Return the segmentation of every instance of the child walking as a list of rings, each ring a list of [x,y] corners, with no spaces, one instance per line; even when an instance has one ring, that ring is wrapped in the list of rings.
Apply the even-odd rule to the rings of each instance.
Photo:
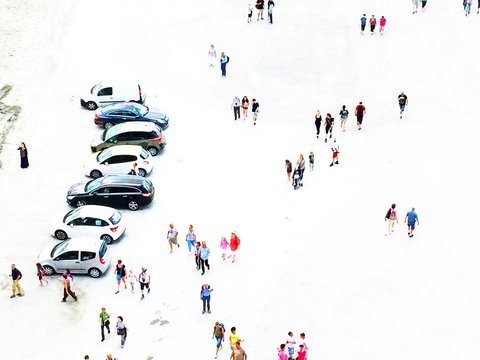
[[[309,155],[309,167],[310,171],[313,171],[314,167],[314,153],[311,151]]]
[[[37,275],[40,282],[40,286],[43,286],[43,281],[45,281],[48,285],[48,280],[45,279],[46,272],[42,265],[40,263],[36,263],[37,271]]]
[[[131,270],[130,268],[128,276],[129,283],[131,287],[131,293],[135,293],[134,292],[135,283],[137,282],[137,277],[138,276],[134,275],[132,268]]]
[[[220,246],[222,249],[222,260],[225,260],[226,258],[226,250],[229,245],[229,244],[225,237],[223,236],[221,240]]]

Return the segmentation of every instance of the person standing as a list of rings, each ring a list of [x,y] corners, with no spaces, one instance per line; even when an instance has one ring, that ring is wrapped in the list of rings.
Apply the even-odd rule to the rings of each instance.
[[[361,34],[364,35],[364,33],[367,21],[366,14],[363,14],[363,15],[360,20],[361,20]]]
[[[214,326],[212,337],[212,339],[216,338],[216,351],[215,358],[219,357],[218,356],[218,351],[222,349],[222,344],[220,343],[224,342],[224,328],[221,326],[224,324],[221,324],[217,321]]]
[[[222,250],[222,260],[225,260],[226,258],[226,250],[229,245],[229,244],[225,237],[223,236],[221,239],[220,246]]]
[[[366,113],[366,109],[362,102],[360,101],[355,110],[355,114],[357,118],[357,122],[358,130],[361,130],[362,123],[363,121],[363,117]]]
[[[373,35],[375,30],[376,24],[376,19],[374,15],[373,14],[369,21],[370,27],[371,35]]]
[[[408,105],[408,99],[405,93],[402,91],[400,95],[398,97],[398,101],[400,109],[400,119],[404,118],[403,117],[404,109],[405,111],[405,106]]]
[[[339,150],[339,146],[337,142],[336,143],[336,138],[334,138],[333,143],[331,148],[332,152],[332,162],[330,165],[331,168],[334,164],[339,164],[338,159]]]
[[[134,274],[132,269],[130,269],[129,272],[128,277],[131,288],[131,293],[134,293],[135,284],[137,281],[137,276],[135,275]]]
[[[289,183],[291,179],[292,167],[292,163],[287,159],[286,161],[285,159],[285,165],[288,179]]]
[[[268,3],[268,9],[269,23],[272,24],[273,24],[273,12],[274,2],[271,0],[269,0]]]
[[[100,324],[101,328],[101,341],[103,342],[105,339],[104,328],[106,328],[108,332],[109,335],[110,333],[110,319],[109,321],[110,316],[106,311],[105,307],[103,307],[101,308],[101,312],[99,315]]]
[[[297,161],[296,165],[296,169],[298,169],[300,173],[300,178],[304,179],[303,178],[303,176],[305,169],[305,160],[302,153],[301,155],[300,153],[299,159]]]
[[[309,155],[309,167],[310,171],[313,171],[314,167],[314,154],[312,150]]]
[[[258,11],[257,16],[257,21],[262,20],[264,20],[263,15],[264,4],[264,0],[257,0],[255,6]]]
[[[257,99],[252,99],[252,110],[254,125],[256,125],[256,123],[259,111],[259,103],[255,100]]]
[[[320,109],[319,111],[318,109],[315,115],[315,119],[314,123],[316,128],[316,134],[317,140],[319,137],[322,120],[322,117],[320,113]]]
[[[229,62],[229,58],[223,51],[221,54],[220,61],[222,77],[226,77],[226,69],[227,65]]]
[[[278,349],[278,360],[288,360],[288,356],[285,352],[285,344],[282,343]]]
[[[70,281],[71,281],[69,277],[65,274],[63,274],[63,285],[64,295],[62,301],[62,302],[66,302],[66,300],[68,296],[69,295],[74,298],[75,301],[79,300],[78,299],[75,293],[71,290]]]
[[[412,14],[416,14],[418,12],[419,0],[412,0],[413,7],[413,11]]]
[[[196,235],[193,229],[193,225],[189,225],[189,228],[186,236],[186,240],[189,252],[191,255],[191,248],[195,246],[196,236]]]
[[[235,96],[233,100],[231,106],[231,110],[233,107],[234,113],[234,120],[240,119],[240,108],[241,102],[237,95]]]
[[[390,234],[394,231],[394,227],[395,221],[396,221],[398,225],[398,222],[396,210],[396,205],[394,202],[389,209],[386,214],[385,219],[388,223],[388,227],[387,232],[385,235],[392,235]]]
[[[408,227],[408,235],[409,237],[413,237],[413,232],[415,228],[415,225],[419,225],[419,221],[417,213],[416,214],[415,209],[416,208],[412,207],[411,211],[407,212],[404,222],[405,223],[407,223]]]
[[[332,138],[333,128],[334,122],[334,118],[332,118],[330,113],[327,113],[325,120],[325,138],[324,142],[327,143],[327,137]]]
[[[339,114],[341,119],[341,123],[340,125],[343,132],[345,132],[345,127],[347,119],[348,119],[349,111],[347,110],[345,105],[343,105],[341,110]]]
[[[201,289],[200,298],[202,301],[203,305],[203,309],[202,314],[205,314],[205,312],[211,313],[210,306],[210,299],[211,295],[210,295],[213,290],[210,286],[209,284],[205,283],[202,287]]]
[[[247,19],[247,23],[251,23],[252,22],[252,18],[253,10],[251,6],[251,4],[248,5]]]
[[[142,267],[142,270],[138,277],[138,280],[140,284],[141,294],[141,300],[145,299],[144,298],[144,291],[145,287],[147,289],[147,293],[150,293],[150,276],[147,272],[147,269],[144,267]]]
[[[216,62],[216,51],[213,44],[211,44],[208,52],[208,56],[210,65],[210,67],[214,67]]]
[[[297,355],[296,360],[305,360],[306,358],[306,350],[303,344],[300,344],[299,346],[299,350],[297,351]]]
[[[231,250],[233,255],[232,258],[232,263],[236,261],[236,251],[237,251],[240,244],[240,239],[239,239],[234,230],[234,232],[231,233],[230,246],[230,250]]]
[[[115,271],[117,284],[117,291],[114,293],[116,294],[120,293],[119,292],[121,282],[123,281],[125,288],[126,289],[127,289],[126,278],[127,273],[126,272],[126,268],[124,264],[123,265],[122,260],[118,260],[117,262]]]
[[[308,351],[308,347],[305,341],[305,333],[302,332],[300,335],[299,346],[303,345],[305,350]]]
[[[167,237],[170,248],[170,253],[174,252],[173,251],[173,244],[177,245],[179,248],[178,240],[177,242],[178,233],[177,229],[172,225],[174,224],[169,224],[169,229],[167,232]]]
[[[196,242],[195,248],[194,251],[196,265],[196,269],[199,270],[200,268],[200,250],[201,246],[200,242]]]
[[[116,329],[117,331],[117,335],[119,335],[121,340],[121,348],[123,348],[125,344],[127,336],[127,329],[126,325],[122,316],[118,316],[117,319]]]
[[[386,19],[383,17],[385,16],[381,16],[380,20],[379,21],[380,26],[379,31],[382,36],[383,36],[384,32],[385,25],[386,23]]]
[[[28,168],[29,166],[28,155],[28,151],[24,142],[22,142],[19,146],[17,150],[20,150],[21,168]]]
[[[129,175],[137,175],[138,171],[138,167],[136,162],[134,162],[132,166],[132,168],[128,174]]]
[[[245,120],[248,116],[249,100],[247,96],[244,96],[241,103],[242,109],[243,120]]]
[[[47,284],[48,286],[48,280],[45,279],[46,272],[42,265],[40,263],[36,263],[37,273],[38,278],[40,282],[40,286],[43,286],[43,282],[44,280]]]
[[[203,240],[202,245],[199,250],[200,262],[202,271],[201,275],[204,275],[205,271],[205,265],[209,271],[210,270],[210,266],[208,262],[208,260],[210,253],[210,249],[206,246],[206,242],[204,241]]]
[[[17,269],[15,264],[12,264],[11,267],[12,287],[12,295],[9,297],[13,299],[16,295],[20,297],[24,296],[24,291],[19,282],[21,282],[20,281],[22,277],[22,273]]]
[[[245,351],[241,346],[240,341],[235,342],[235,346],[232,351],[232,353],[230,357],[230,360],[247,360],[247,355]]]
[[[288,336],[286,341],[286,345],[289,357],[293,357],[295,350],[295,346],[296,342],[294,338],[292,331],[288,332]]]

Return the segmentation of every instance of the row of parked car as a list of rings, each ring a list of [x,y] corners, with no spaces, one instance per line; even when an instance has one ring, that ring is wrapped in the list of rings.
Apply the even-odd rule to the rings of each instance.
[[[68,191],[66,199],[68,204],[76,208],[67,213],[59,224],[54,224],[52,232],[55,238],[62,241],[53,247],[49,246],[40,253],[38,260],[45,269],[47,276],[64,271],[67,267],[73,273],[85,273],[95,278],[106,272],[110,264],[111,256],[108,245],[117,240],[125,233],[126,228],[119,208],[127,208],[134,211],[151,203],[156,192],[152,182],[145,178],[153,169],[152,156],[156,156],[166,145],[165,137],[162,131],[170,125],[168,116],[156,110],[152,110],[144,104],[146,96],[139,85],[131,86],[113,86],[109,84],[100,83],[91,88],[90,95],[81,98],[81,105],[90,110],[96,110],[94,123],[105,128],[92,142],[91,149],[94,153],[83,166],[85,175],[94,179],[75,184]]]

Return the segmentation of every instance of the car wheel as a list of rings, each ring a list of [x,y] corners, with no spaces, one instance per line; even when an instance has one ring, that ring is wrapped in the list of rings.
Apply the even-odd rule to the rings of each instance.
[[[140,168],[137,173],[139,176],[144,177],[148,174],[147,173],[145,169]]]
[[[98,106],[97,105],[95,102],[91,101],[88,101],[86,105],[89,110],[96,110]]]
[[[147,149],[151,155],[152,156],[156,156],[158,153],[158,149],[154,147],[150,147]]]
[[[88,270],[88,274],[93,278],[99,278],[101,275],[101,271],[99,269],[95,268],[91,268]]]
[[[87,204],[85,200],[80,200],[82,199],[78,200],[77,199],[76,206],[76,207],[80,207],[85,205]]]
[[[107,129],[111,129],[109,128],[113,127],[113,123],[109,122],[107,122],[104,124],[104,128]]]
[[[102,176],[102,173],[98,170],[93,170],[90,172],[90,176],[95,179],[96,179]]]
[[[43,267],[45,271],[45,274],[48,276],[50,276],[56,273],[55,272],[55,271],[53,267],[47,265],[43,266]]]
[[[103,235],[99,238],[104,241],[109,245],[112,243],[113,239],[110,235],[106,234]]]
[[[128,208],[132,211],[134,211],[138,210],[139,206],[138,202],[134,201],[135,200],[130,200],[128,204]]]
[[[68,236],[66,232],[62,230],[56,230],[54,234],[55,237],[59,240],[64,240],[68,238]]]

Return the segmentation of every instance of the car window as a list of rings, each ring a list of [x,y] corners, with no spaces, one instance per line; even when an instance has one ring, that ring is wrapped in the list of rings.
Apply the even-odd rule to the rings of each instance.
[[[80,208],[76,208],[70,211],[64,216],[63,221],[63,222],[67,224],[68,223],[73,220],[73,219],[77,217],[77,215],[81,210]]]
[[[102,258],[105,254],[108,248],[105,241],[101,244],[99,251],[99,257]]]
[[[131,140],[131,133],[122,133],[118,135],[117,134],[116,140],[119,141],[126,141]]]
[[[90,226],[104,226],[108,225],[104,220],[96,218],[90,217],[89,217],[85,219],[85,223],[83,224]]]
[[[146,159],[150,156],[149,152],[144,149],[143,148],[140,155],[142,159]]]
[[[107,148],[100,152],[97,156],[97,160],[100,164],[101,163],[110,157],[111,157],[112,153],[112,150],[109,148]]]
[[[81,254],[81,261],[86,261],[90,260],[95,259],[96,255],[96,253],[94,252],[82,251]]]
[[[100,177],[99,179],[95,179],[88,182],[87,183],[85,189],[86,192],[90,192],[94,190],[99,187],[99,183],[100,184],[102,180]]]
[[[123,155],[123,162],[132,162],[137,160],[137,156],[133,155]]]
[[[57,260],[78,260],[79,252],[80,251],[68,251],[64,253],[57,257]]]
[[[129,192],[129,189],[125,187],[121,186],[115,186],[111,188],[111,193],[114,194],[120,194],[124,193]]]
[[[112,87],[108,87],[104,88],[99,91],[98,91],[97,95],[100,96],[108,96],[112,95],[113,92]]]
[[[112,110],[114,111],[110,111],[106,113],[109,116],[118,116],[122,115],[122,114],[121,110]]]
[[[83,225],[84,223],[84,219],[80,217],[78,218],[72,219],[71,221],[66,224],[70,226],[72,225],[73,226]]]
[[[132,117],[136,117],[137,115],[136,113],[128,110],[124,110],[124,112],[123,110],[124,116]]]
[[[124,159],[124,155],[118,155],[114,156],[109,159],[108,158],[108,163],[113,164],[117,164],[125,162]]]
[[[104,187],[100,188],[97,192],[97,194],[106,194],[111,193],[111,188],[109,187]]]
[[[131,187],[123,187],[123,192],[128,193],[138,193],[138,194],[142,192],[137,188]]]
[[[120,223],[121,218],[121,214],[117,209],[109,219],[113,225],[116,225],[119,221]]]

